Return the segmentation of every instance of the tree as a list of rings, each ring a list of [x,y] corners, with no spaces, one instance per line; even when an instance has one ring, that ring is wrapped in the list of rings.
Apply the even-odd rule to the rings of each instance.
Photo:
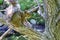
[[[45,6],[46,4],[46,10],[48,11],[45,11],[47,15],[47,17],[45,21],[45,25],[46,29],[45,28],[46,34],[44,36],[46,37],[43,39],[48,40],[60,40],[60,37],[59,32],[60,34],[59,30],[60,24],[58,23],[60,23],[59,19],[60,21],[59,15],[60,17],[60,12],[58,11],[60,11],[57,4],[59,4],[60,5],[57,1],[59,0],[44,0]]]

